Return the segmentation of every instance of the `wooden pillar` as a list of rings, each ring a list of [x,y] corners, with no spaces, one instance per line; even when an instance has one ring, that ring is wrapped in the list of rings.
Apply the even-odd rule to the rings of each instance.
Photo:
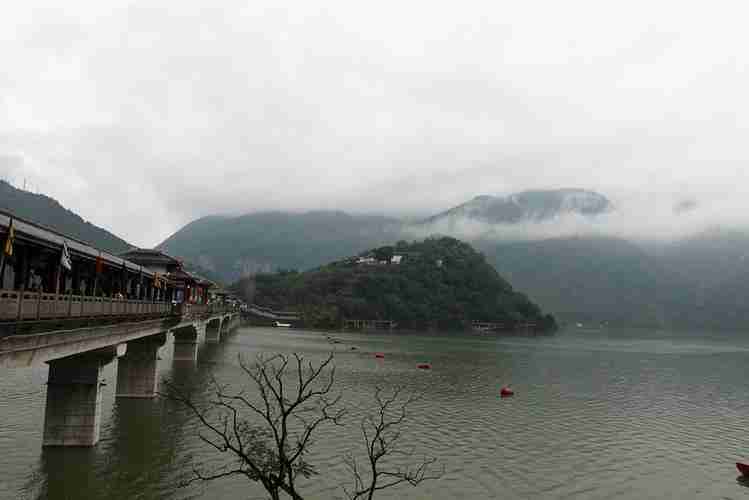
[[[71,293],[76,292],[80,295],[84,295],[80,289],[80,268],[82,261],[79,262],[73,262],[72,271]]]
[[[54,285],[53,290],[55,294],[60,294],[61,282],[64,278],[63,277],[63,270],[62,265],[58,262],[56,267]]]
[[[19,275],[19,280],[20,282],[16,288],[21,289],[19,290],[24,291],[27,289],[28,285],[30,266],[30,258],[31,250],[29,246],[25,246],[22,253],[23,257],[21,261],[21,271]]]
[[[93,282],[91,289],[91,295],[94,296],[98,296],[99,279],[100,281],[99,275],[96,264],[96,260],[94,263],[94,267]]]

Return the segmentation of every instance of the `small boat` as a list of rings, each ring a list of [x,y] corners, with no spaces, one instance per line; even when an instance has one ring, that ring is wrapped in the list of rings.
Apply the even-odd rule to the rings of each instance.
[[[386,358],[385,357],[384,353],[375,353],[375,358],[382,359]]]
[[[749,464],[745,464],[740,462],[736,462],[736,466],[739,472],[743,475],[747,477],[749,477]]]
[[[429,363],[419,363],[418,365],[417,363],[417,368],[422,369],[431,369],[432,367],[433,366]]]
[[[275,322],[275,327],[291,328],[291,324],[289,323],[282,323],[278,321]]]
[[[509,397],[514,395],[514,391],[508,386],[505,386],[501,388],[500,393],[500,397],[504,398],[505,397]]]

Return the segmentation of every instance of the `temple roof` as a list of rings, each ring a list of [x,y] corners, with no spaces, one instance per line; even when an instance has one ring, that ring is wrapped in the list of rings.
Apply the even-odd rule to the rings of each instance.
[[[153,265],[172,266],[176,266],[181,267],[182,261],[167,254],[159,250],[153,249],[143,249],[139,248],[130,250],[121,254],[121,257],[145,266]]]

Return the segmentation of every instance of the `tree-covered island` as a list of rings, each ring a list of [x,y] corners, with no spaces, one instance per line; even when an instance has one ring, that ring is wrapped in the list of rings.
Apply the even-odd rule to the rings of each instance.
[[[488,322],[500,325],[503,330],[514,330],[532,324],[534,331],[549,332],[558,328],[552,315],[545,313],[525,295],[514,290],[481,255],[468,244],[453,238],[437,237],[411,243],[400,241],[392,246],[384,246],[304,272],[283,271],[244,278],[233,285],[233,289],[249,301],[277,310],[295,310],[302,313],[305,326],[315,328],[339,328],[344,319],[371,319],[396,321],[398,329],[421,329],[466,330],[475,322]]]

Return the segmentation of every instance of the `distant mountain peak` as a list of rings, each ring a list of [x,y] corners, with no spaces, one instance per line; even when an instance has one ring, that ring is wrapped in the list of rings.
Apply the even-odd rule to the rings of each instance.
[[[509,224],[527,221],[542,221],[569,214],[574,214],[586,216],[593,216],[605,213],[613,210],[613,205],[605,196],[593,191],[582,189],[567,188],[551,190],[528,190],[504,196],[479,195],[467,202],[439,214],[424,222],[436,222],[443,219],[468,218],[483,222],[495,224]]]

